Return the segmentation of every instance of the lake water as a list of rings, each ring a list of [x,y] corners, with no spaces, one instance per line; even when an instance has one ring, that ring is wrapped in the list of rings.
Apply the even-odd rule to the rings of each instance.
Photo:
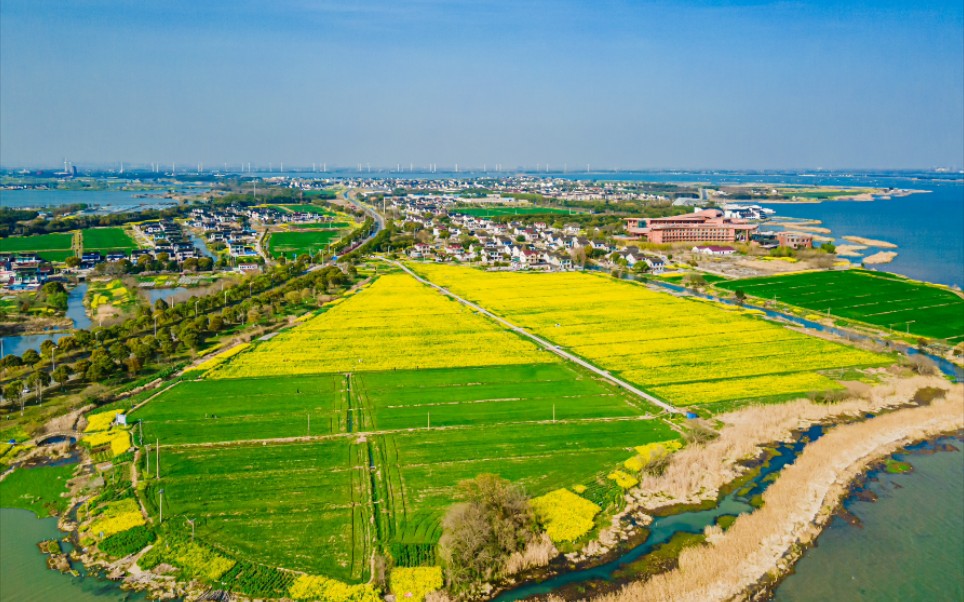
[[[169,199],[151,197],[139,198],[135,195],[142,195],[146,192],[123,191],[117,190],[91,191],[65,190],[41,190],[28,189],[24,190],[0,190],[0,205],[7,207],[36,207],[58,206],[74,204],[86,204],[90,206],[100,208],[106,212],[114,212],[154,208],[176,204],[176,202]],[[149,191],[149,194],[157,194],[163,191]]]
[[[878,502],[848,501],[844,506],[861,520],[863,528],[852,526],[838,517],[820,536],[817,544],[798,562],[795,572],[778,587],[774,600],[778,602],[808,602],[816,600],[840,600],[867,602],[899,600],[903,602],[964,601],[964,454],[957,452],[939,452],[932,455],[916,455],[898,456],[914,465],[914,472],[905,475],[875,474],[879,481],[868,486],[879,498]],[[956,446],[962,447],[961,439],[947,439]]]
[[[830,230],[838,245],[847,243],[841,237],[845,235],[855,235],[896,244],[898,256],[892,263],[877,265],[877,269],[902,274],[916,279],[950,285],[964,286],[964,186],[960,183],[929,182],[922,185],[932,192],[870,202],[837,201],[814,204],[768,204],[781,216],[818,219]],[[876,252],[872,247],[864,253]],[[908,183],[894,181],[895,185]]]
[[[1,356],[12,354],[21,355],[29,349],[39,350],[43,340],[57,340],[67,335],[69,331],[54,331],[44,334],[1,337],[3,346]],[[89,329],[92,324],[82,300],[86,294],[88,287],[88,283],[81,283],[68,292],[68,307],[65,315],[72,320],[74,329]]]
[[[63,535],[57,527],[57,520],[53,518],[37,519],[33,513],[20,509],[0,508],[0,602],[47,602],[51,601],[90,602],[138,602],[148,600],[143,594],[124,592],[117,584],[100,577],[72,577],[47,568],[46,559],[36,546],[38,542],[48,539],[60,539]]]

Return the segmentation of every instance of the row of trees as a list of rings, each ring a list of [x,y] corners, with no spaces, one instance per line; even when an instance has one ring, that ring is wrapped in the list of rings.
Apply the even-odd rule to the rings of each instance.
[[[44,341],[39,352],[30,349],[21,356],[9,355],[0,360],[0,369],[12,373],[12,378],[3,385],[4,398],[23,400],[24,388],[37,393],[54,381],[62,385],[68,382],[97,383],[136,376],[149,364],[173,363],[177,357],[201,349],[209,338],[254,324],[266,324],[285,315],[285,311],[293,305],[319,305],[330,289],[349,285],[357,275],[353,269],[346,273],[333,266],[306,273],[302,262],[294,262],[213,293],[171,305],[160,299],[151,307],[143,307],[132,317],[116,325],[79,330],[56,341]]]

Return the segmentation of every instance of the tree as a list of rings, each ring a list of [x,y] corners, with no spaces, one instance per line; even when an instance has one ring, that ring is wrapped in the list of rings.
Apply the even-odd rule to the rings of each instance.
[[[182,269],[185,271],[195,272],[198,271],[198,259],[194,258],[188,258],[183,261],[182,265]]]
[[[37,351],[33,349],[29,349],[23,353],[22,358],[24,364],[32,366],[36,364],[41,361],[41,357]]]
[[[738,303],[741,307],[745,302],[746,296],[745,292],[741,289],[735,289],[735,297]]]
[[[443,534],[439,544],[441,554],[445,562],[446,576],[450,590],[457,595],[470,596],[476,593],[482,583],[504,576],[507,560],[513,552],[521,551],[535,537],[536,523],[533,511],[521,489],[497,475],[483,474],[473,479],[459,483],[456,495],[460,502],[450,508],[443,521]]]
[[[135,375],[141,370],[143,365],[141,361],[138,356],[133,354],[124,361],[128,369],[130,375]]]
[[[69,365],[65,364],[62,364],[53,371],[52,376],[53,380],[57,382],[60,386],[61,392],[65,384],[69,379],[73,372]]]
[[[13,400],[14,403],[21,400],[23,394],[24,384],[22,380],[16,379],[11,381],[7,385],[3,390],[4,397],[9,400]],[[23,411],[23,406],[21,403],[21,414]]]
[[[45,339],[47,340],[42,341],[40,347],[42,356],[48,358],[52,357],[52,353],[53,354],[57,347],[56,342],[50,339]]]

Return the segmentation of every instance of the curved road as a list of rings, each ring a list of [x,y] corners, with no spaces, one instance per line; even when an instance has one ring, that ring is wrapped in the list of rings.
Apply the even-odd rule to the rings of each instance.
[[[681,414],[686,412],[649,394],[578,357],[510,322],[438,285],[431,282],[419,276],[406,266],[396,261],[384,260],[395,265],[422,283],[435,289],[474,310],[498,322],[507,328],[531,340],[543,348],[563,358],[581,366],[604,378],[623,389],[669,412]]]

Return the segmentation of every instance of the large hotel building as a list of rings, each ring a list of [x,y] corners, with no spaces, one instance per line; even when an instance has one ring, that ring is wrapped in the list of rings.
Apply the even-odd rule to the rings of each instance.
[[[660,218],[627,218],[627,232],[631,235],[645,238],[648,242],[659,243],[686,242],[749,242],[758,226],[741,219],[723,217],[723,212],[715,209],[706,209],[683,215]]]

